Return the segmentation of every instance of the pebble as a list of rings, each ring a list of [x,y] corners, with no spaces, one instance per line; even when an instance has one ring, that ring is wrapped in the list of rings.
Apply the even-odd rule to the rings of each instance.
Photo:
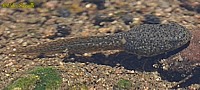
[[[104,9],[105,9],[105,5],[103,4],[105,4],[105,0],[84,0],[81,2],[86,2],[93,3],[97,5],[97,9],[101,10]]]
[[[111,22],[115,20],[112,18],[112,17],[104,15],[98,14],[93,18],[95,20],[94,25],[104,26],[100,23],[105,22]]]
[[[67,25],[57,25],[56,30],[57,30],[56,35],[58,37],[64,37],[70,34],[71,32],[71,28]]]
[[[142,22],[145,24],[159,24],[161,22],[159,18],[157,16],[150,14],[144,16],[145,20]]]
[[[128,25],[133,22],[133,16],[131,15],[124,15],[123,14],[122,19],[126,25]]]
[[[49,1],[44,4],[46,8],[53,9],[55,9],[57,7],[58,3],[58,1]]]
[[[58,9],[57,11],[59,15],[57,15],[61,17],[65,17],[65,18],[70,16],[71,14],[71,12],[69,10],[65,9]]]
[[[185,0],[180,2],[183,2],[179,5],[182,7],[190,11],[194,11],[195,12],[200,13],[200,2],[194,2]]]

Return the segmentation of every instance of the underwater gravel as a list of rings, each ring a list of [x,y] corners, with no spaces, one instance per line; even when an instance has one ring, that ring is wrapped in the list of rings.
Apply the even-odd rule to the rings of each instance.
[[[13,9],[7,8],[0,8],[0,84],[0,89],[2,89],[14,80],[23,75],[28,71],[38,66],[52,66],[57,68],[63,78],[63,82],[61,88],[63,90],[69,89],[72,86],[80,84],[84,84],[91,90],[112,90],[114,85],[121,79],[125,79],[132,82],[131,90],[150,89],[158,89],[162,90],[171,88],[177,85],[179,81],[172,81],[164,79],[160,71],[155,68],[153,68],[154,60],[148,58],[143,60],[134,58],[138,58],[132,55],[123,54],[111,51],[105,52],[101,52],[101,54],[95,54],[87,53],[80,58],[76,56],[72,57],[64,54],[52,55],[48,57],[42,57],[38,58],[33,56],[32,58],[25,58],[21,55],[9,56],[2,53],[9,49],[16,47],[33,45],[46,42],[60,38],[83,36],[98,35],[111,34],[123,31],[127,31],[134,26],[145,22],[168,23],[172,21],[176,22],[186,27],[191,31],[200,29],[200,14],[197,12],[198,8],[194,10],[188,10],[183,7],[183,2],[180,0],[126,0],[126,2],[119,0],[100,0],[98,5],[98,0],[94,0],[97,2],[93,2],[90,0],[74,0],[70,1],[60,0],[55,1],[47,0],[2,0],[0,3],[17,3],[26,1],[35,3],[35,8],[24,9],[20,8]],[[179,89],[199,89],[200,82],[196,82]],[[200,3],[198,0],[186,0],[188,5],[198,6],[190,2]],[[193,60],[188,56],[191,61],[195,61],[195,65],[200,63],[198,57]],[[56,28],[61,25],[61,26],[65,26],[64,31],[60,31],[61,29]],[[152,60],[152,64],[148,64],[145,60]],[[177,54],[173,57],[181,59],[180,55]],[[150,67],[153,69],[147,70],[145,69]],[[180,62],[175,60],[172,62]],[[186,55],[181,57],[188,57]],[[198,38],[194,40],[200,40]],[[170,58],[166,58],[167,61]],[[120,58],[113,58],[118,57]]]

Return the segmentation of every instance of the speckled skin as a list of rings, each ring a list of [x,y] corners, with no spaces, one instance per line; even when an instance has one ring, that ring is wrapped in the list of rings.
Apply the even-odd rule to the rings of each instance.
[[[180,47],[187,43],[191,39],[191,35],[189,31],[185,28],[182,26],[175,23],[170,23],[172,24],[147,24],[135,27],[131,30],[125,33],[121,36],[124,36],[127,42],[124,46],[125,51],[127,51],[131,53],[147,57],[156,55],[161,54],[166,52],[171,51]]]
[[[149,57],[171,51],[180,47],[187,43],[191,38],[191,34],[190,33],[187,29],[182,26],[175,23],[170,23],[172,24],[146,24],[134,27],[130,31],[126,32],[123,32],[111,35],[101,36],[80,37],[64,39],[62,39],[46,43],[37,45],[38,46],[31,46],[24,48],[19,48],[12,52],[13,53],[51,53],[60,52],[77,53],[81,53],[98,51],[111,50],[123,50],[128,52],[134,54],[141,56]]]

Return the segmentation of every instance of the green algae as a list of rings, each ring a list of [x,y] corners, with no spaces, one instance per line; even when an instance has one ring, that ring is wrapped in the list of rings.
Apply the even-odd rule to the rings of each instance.
[[[132,87],[132,83],[128,80],[124,79],[120,79],[116,85],[114,86],[114,90],[130,90]]]
[[[22,77],[21,77],[16,80],[11,84],[9,85],[5,88],[3,89],[6,90],[29,90],[34,87],[34,84],[40,79],[39,76],[33,74],[30,74],[26,75]]]
[[[56,69],[52,67],[38,67],[30,71],[26,74],[16,80],[5,88],[3,89],[6,90],[59,90],[60,86],[62,82],[62,79]]]
[[[56,70],[57,69],[55,69],[51,67],[45,67],[47,68],[39,67],[41,68],[37,68],[31,71],[30,74],[38,75],[40,78],[36,84],[35,89],[33,90],[58,90],[61,84],[62,80],[62,78],[61,78]]]

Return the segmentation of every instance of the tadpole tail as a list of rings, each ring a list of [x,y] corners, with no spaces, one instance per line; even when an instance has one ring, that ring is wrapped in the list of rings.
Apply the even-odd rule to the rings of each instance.
[[[13,49],[14,50],[7,52],[13,54],[19,53],[28,54],[40,53],[38,54],[55,53],[59,52],[76,53],[80,53],[93,52],[97,51],[114,50],[123,50],[123,43],[124,45],[123,38],[119,35],[109,35],[105,36],[97,36],[81,37],[69,38],[65,39],[61,39],[54,41],[49,42],[40,44],[33,46],[24,47]]]

